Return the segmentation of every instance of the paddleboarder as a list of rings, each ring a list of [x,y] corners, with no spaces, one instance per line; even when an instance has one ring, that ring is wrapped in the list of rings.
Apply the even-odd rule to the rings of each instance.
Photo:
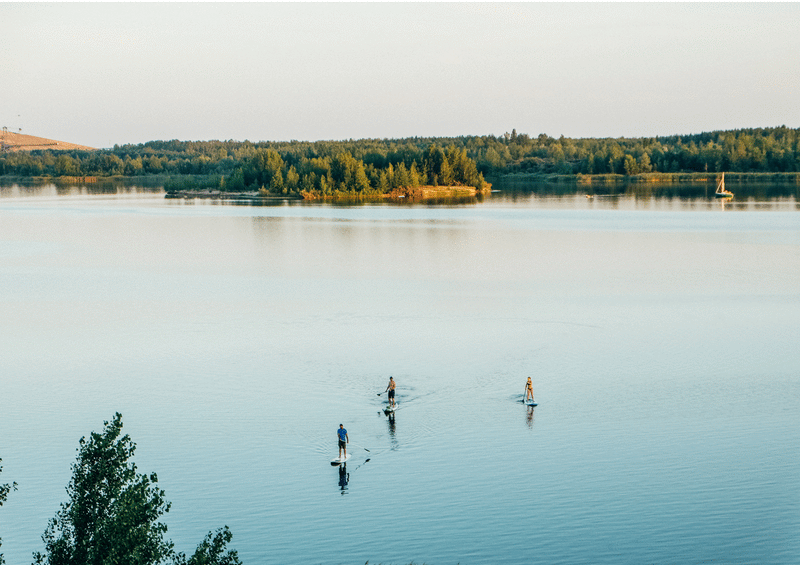
[[[338,430],[337,429],[339,452],[339,459],[342,459],[342,453],[344,450],[344,457],[347,458],[346,448],[346,444],[349,443],[349,439],[347,431],[341,423]]]
[[[525,389],[526,399],[525,397],[526,402],[528,400],[534,401],[534,395],[532,385],[531,377],[528,377]]]
[[[395,405],[395,391],[396,383],[390,375],[390,379],[386,389],[384,392],[388,391],[388,398],[391,405],[393,408]]]

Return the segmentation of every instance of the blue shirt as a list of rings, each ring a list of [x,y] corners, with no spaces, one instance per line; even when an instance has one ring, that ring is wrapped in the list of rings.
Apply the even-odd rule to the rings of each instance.
[[[337,431],[339,438],[340,441],[344,441],[346,440],[347,430],[343,428],[339,428]]]

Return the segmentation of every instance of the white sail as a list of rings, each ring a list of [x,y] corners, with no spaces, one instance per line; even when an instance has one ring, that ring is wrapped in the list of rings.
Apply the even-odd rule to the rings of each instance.
[[[725,186],[725,181],[724,177],[725,173],[723,172],[720,180],[718,183],[715,195],[718,196],[722,196],[726,197],[733,196],[733,193],[727,190]]]

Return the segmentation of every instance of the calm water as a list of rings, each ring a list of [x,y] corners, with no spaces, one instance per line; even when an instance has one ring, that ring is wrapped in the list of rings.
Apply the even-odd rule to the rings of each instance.
[[[426,563],[433,565],[516,563],[799,563],[800,551],[800,212],[794,196],[744,198],[725,203],[703,198],[593,197],[583,195],[497,194],[480,203],[451,206],[342,206],[287,204],[264,207],[228,206],[171,201],[135,188],[98,195],[79,189],[5,189],[0,190],[0,276],[1,480],[20,484],[0,511],[1,548],[9,564],[28,564],[48,521],[63,501],[78,441],[119,412],[138,447],[135,459],[141,471],[156,471],[173,509],[164,519],[178,550],[191,552],[207,531],[228,524],[244,564]],[[344,473],[331,465],[339,422],[348,429],[354,456]],[[389,375],[398,382],[399,410],[391,421],[380,411]],[[520,403],[527,375],[532,377],[539,406],[530,411]]]

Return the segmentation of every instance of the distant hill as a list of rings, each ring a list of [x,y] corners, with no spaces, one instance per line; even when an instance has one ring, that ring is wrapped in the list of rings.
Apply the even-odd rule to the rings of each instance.
[[[38,137],[19,133],[7,132],[0,132],[0,144],[3,146],[0,150],[13,152],[22,151],[45,150],[93,150],[96,148],[77,144]]]

